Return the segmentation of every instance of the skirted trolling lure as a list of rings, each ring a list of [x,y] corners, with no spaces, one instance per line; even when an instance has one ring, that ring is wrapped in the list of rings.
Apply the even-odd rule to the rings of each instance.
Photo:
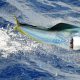
[[[79,32],[80,30],[80,28],[76,26],[64,23],[61,23],[57,24],[54,26],[50,28],[44,29],[39,28],[36,26],[31,25],[27,24],[19,23],[19,22],[15,16],[16,26],[15,25],[14,30],[18,31],[22,34],[28,36],[30,39],[35,40],[42,43],[45,43],[58,46],[64,48],[64,49],[68,49],[71,50],[69,49],[78,50],[80,49],[80,37],[76,36],[74,36],[74,34]]]

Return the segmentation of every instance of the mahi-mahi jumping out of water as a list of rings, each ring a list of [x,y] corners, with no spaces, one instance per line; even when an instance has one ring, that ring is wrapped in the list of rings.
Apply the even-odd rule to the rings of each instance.
[[[73,37],[74,33],[77,33],[80,28],[73,25],[68,24],[64,23],[61,23],[57,24],[54,26],[50,28],[48,28],[42,29],[36,26],[31,25],[22,23],[21,24],[15,16],[16,23],[16,27],[15,25],[14,30],[18,31],[22,34],[26,35],[27,36],[33,40],[35,40],[42,43],[52,44],[63,48],[66,49],[72,49],[76,50],[78,48],[74,47],[76,46],[74,42],[74,38]],[[80,49],[80,44],[79,47]]]

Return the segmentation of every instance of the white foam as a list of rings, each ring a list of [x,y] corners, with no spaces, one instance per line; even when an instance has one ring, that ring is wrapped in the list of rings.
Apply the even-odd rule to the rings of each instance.
[[[7,57],[10,53],[19,51],[19,50],[31,51],[33,48],[38,46],[38,44],[33,44],[33,42],[28,42],[28,43],[27,42],[25,44],[27,44],[27,45],[22,44],[20,41],[17,40],[15,40],[18,37],[20,36],[18,34],[15,34],[13,32],[9,34],[7,34],[7,31],[3,29],[4,30],[0,29],[0,50],[3,50],[3,52],[2,52],[3,55],[2,55],[3,57]],[[23,40],[23,38],[20,39]],[[20,38],[18,38],[19,40]],[[12,38],[12,37],[14,37]],[[17,36],[18,35],[18,36]],[[23,43],[24,43],[24,42]],[[29,46],[30,45],[30,46]]]

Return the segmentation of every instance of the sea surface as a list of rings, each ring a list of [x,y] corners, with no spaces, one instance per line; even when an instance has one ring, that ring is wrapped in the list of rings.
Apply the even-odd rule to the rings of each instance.
[[[66,23],[80,27],[80,0],[0,0],[0,80],[80,80],[80,50],[76,50],[78,51],[64,49],[57,46],[46,44],[39,43],[35,41],[30,40],[29,38],[17,32],[13,31],[12,27],[16,24],[14,17],[15,15],[19,21],[23,23],[27,23],[31,25],[37,26],[41,28],[49,28],[59,23]],[[80,33],[77,33],[77,35],[80,35]],[[9,27],[9,28],[7,27],[8,25]]]

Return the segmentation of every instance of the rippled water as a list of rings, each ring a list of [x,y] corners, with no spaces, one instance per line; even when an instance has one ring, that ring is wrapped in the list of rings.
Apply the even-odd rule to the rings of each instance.
[[[8,33],[6,29],[0,29],[0,80],[80,80],[80,51],[76,51],[68,50],[63,49],[56,46],[49,45],[45,44],[41,44],[31,40],[27,38],[27,37],[15,32],[11,29]],[[6,28],[7,24],[10,24],[12,27],[15,23],[13,16],[16,15],[19,20],[19,21],[24,22],[41,27],[43,27],[48,28],[53,26],[58,23],[63,22],[75,25],[79,27],[80,23],[80,1],[78,0],[0,0],[0,27],[2,27]]]
[[[80,68],[80,60],[79,62],[80,55],[79,53],[80,51],[68,51],[64,49],[56,47],[57,46],[53,46],[45,44],[40,44],[34,41],[32,41],[25,36],[22,35],[18,33],[19,34],[17,34],[12,31],[7,33],[7,30],[3,29],[0,29],[0,55],[1,53],[0,58],[0,79],[3,80],[36,80],[34,79],[39,80],[46,80],[44,79],[49,80],[75,80],[75,79],[79,80],[80,78],[80,70],[79,72]]]

